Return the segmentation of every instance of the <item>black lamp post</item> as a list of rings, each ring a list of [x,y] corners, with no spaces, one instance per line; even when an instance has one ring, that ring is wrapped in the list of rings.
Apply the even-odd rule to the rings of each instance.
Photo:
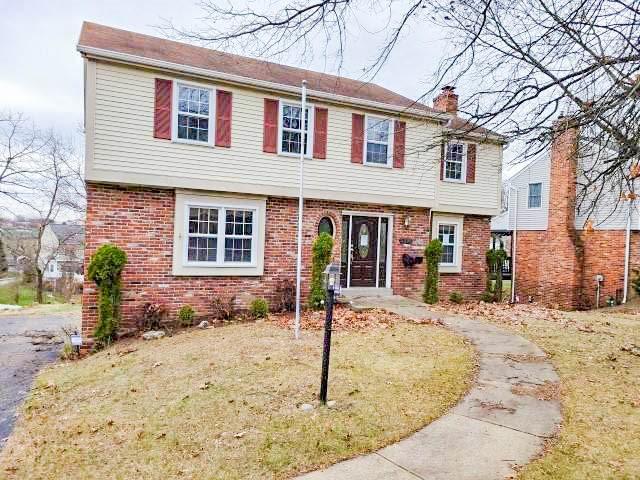
[[[324,283],[326,290],[326,299],[325,306],[326,310],[323,352],[321,381],[320,396],[320,400],[322,404],[326,404],[327,400],[328,380],[332,325],[335,296],[339,294],[340,288],[340,267],[336,264],[329,264],[324,271]]]

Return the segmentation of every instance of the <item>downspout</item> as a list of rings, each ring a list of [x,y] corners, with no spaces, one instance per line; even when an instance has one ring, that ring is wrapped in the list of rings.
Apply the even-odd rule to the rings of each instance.
[[[626,227],[625,249],[624,268],[624,287],[622,303],[625,304],[627,301],[628,290],[629,274],[630,248],[630,232],[631,226],[632,204],[632,197],[630,196],[628,200],[628,207]]]
[[[512,240],[512,268],[511,291],[511,303],[514,304],[516,299],[516,280],[517,238],[518,214],[518,189],[510,184],[509,188],[515,192],[515,201],[514,222]]]

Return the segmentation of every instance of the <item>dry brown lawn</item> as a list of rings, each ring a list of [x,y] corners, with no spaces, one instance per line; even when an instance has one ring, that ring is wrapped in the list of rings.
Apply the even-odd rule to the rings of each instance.
[[[504,328],[510,328],[534,342],[547,352],[561,379],[560,396],[563,407],[563,425],[557,438],[550,442],[544,456],[524,467],[518,476],[519,480],[596,480],[601,479],[640,480],[640,315],[637,308],[632,307],[568,313],[525,305],[515,307],[469,304],[458,307],[448,307],[470,316],[484,318]],[[542,391],[533,395],[557,395],[555,391]]]
[[[293,341],[290,332],[271,323],[245,324],[193,331],[147,343],[137,341],[121,344],[79,362],[59,364],[40,374],[15,430],[0,458],[0,477],[34,479],[84,478],[98,479],[247,479],[284,478],[393,443],[442,415],[467,390],[474,373],[473,349],[457,336],[437,326],[401,323],[357,331],[339,331],[334,333],[329,390],[331,399],[337,400],[336,408],[319,407],[315,401],[319,385],[322,333],[306,331],[300,341]],[[315,404],[313,412],[303,412],[298,406],[303,403]]]

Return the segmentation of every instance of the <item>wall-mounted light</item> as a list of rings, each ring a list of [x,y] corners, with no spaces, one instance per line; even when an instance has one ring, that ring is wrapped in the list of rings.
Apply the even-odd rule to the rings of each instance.
[[[404,224],[405,228],[408,228],[411,224],[412,220],[411,216],[407,215],[404,218]]]

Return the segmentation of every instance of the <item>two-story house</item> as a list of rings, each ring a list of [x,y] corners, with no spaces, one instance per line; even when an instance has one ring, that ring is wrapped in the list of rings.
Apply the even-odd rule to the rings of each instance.
[[[534,301],[551,306],[571,309],[603,306],[611,297],[619,302],[631,295],[630,280],[640,266],[640,219],[635,198],[632,185],[621,188],[617,178],[612,177],[593,183],[590,179],[599,178],[599,173],[609,165],[606,160],[608,149],[600,147],[596,148],[586,139],[581,139],[579,130],[566,118],[559,118],[555,124],[555,133],[548,156],[542,155],[508,180],[505,189],[509,194],[508,209],[491,221],[493,235],[510,237],[510,251],[512,258],[512,275],[518,301]]]
[[[279,282],[295,280],[298,180],[300,148],[304,148],[303,299],[308,290],[312,241],[323,230],[335,236],[334,260],[342,260],[342,286],[419,297],[424,283],[424,265],[406,266],[402,255],[420,256],[431,237],[444,242],[440,284],[444,293],[456,290],[471,298],[482,293],[485,281],[485,253],[490,237],[490,217],[499,211],[503,137],[482,129],[471,131],[457,113],[457,96],[449,86],[436,99],[432,108],[373,84],[262,61],[85,22],[77,46],[84,59],[87,205],[85,263],[104,242],[116,243],[128,253],[128,263],[123,274],[123,324],[132,326],[146,301],[164,301],[173,314],[181,305],[190,304],[200,313],[207,314],[212,296],[234,295],[242,292],[273,299]],[[96,322],[96,289],[89,281],[84,287],[83,328],[89,337]],[[308,85],[308,105],[302,113],[300,94],[303,79]],[[307,139],[300,145],[303,128]]]

